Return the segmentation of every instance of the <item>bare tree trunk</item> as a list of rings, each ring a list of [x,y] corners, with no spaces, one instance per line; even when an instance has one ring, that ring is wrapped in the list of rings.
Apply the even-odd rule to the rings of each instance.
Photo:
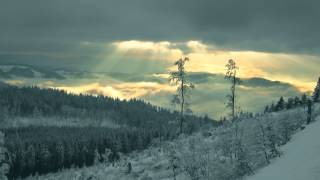
[[[181,103],[180,118],[180,134],[182,134],[183,130],[184,112],[184,105],[185,101],[184,94],[185,93],[184,90],[184,80],[182,77],[181,86]]]
[[[307,124],[311,124],[310,123],[312,119],[312,101],[310,100],[308,100],[307,107],[308,108],[307,111]]]
[[[235,118],[235,75],[233,78],[232,93],[232,119],[234,122]]]
[[[259,124],[259,125],[262,135],[263,146],[264,150],[263,148],[265,159],[268,165],[270,163],[268,154],[266,150],[267,150],[267,145],[265,139],[266,139],[265,134],[264,128],[263,128],[262,124]]]

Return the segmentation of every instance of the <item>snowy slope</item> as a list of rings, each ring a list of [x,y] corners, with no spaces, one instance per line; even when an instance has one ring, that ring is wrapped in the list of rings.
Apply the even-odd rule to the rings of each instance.
[[[213,179],[220,180],[230,180],[243,179],[237,173],[237,169],[224,153],[225,150],[228,153],[233,144],[232,133],[234,130],[227,124],[225,126],[194,134],[190,136],[182,136],[172,141],[162,142],[161,146],[155,142],[155,145],[141,152],[134,152],[127,155],[121,155],[120,161],[114,166],[107,162],[98,164],[94,166],[79,169],[75,168],[62,170],[61,172],[38,176],[31,176],[25,180],[81,180],[85,179],[98,180],[168,180],[173,179],[172,161],[172,157],[177,157],[178,161],[177,180],[187,180],[192,179],[190,171],[197,168],[202,170],[198,179],[205,180]],[[239,126],[239,130],[242,134],[243,145],[247,154],[246,158],[250,162],[256,175],[247,178],[250,180],[320,180],[320,140],[317,139],[320,137],[320,107],[315,105],[314,114],[317,117],[315,122],[309,125],[301,132],[300,127],[305,125],[305,110],[301,108],[269,114],[255,118],[247,119],[240,121]],[[295,127],[297,128],[289,132],[291,139],[288,143],[280,148],[283,155],[279,158],[273,159],[271,165],[258,170],[266,165],[265,157],[261,152],[261,136],[259,139],[259,123],[271,127],[273,133],[281,139],[284,131]],[[132,165],[132,170],[130,174],[126,173],[126,165],[129,161]]]
[[[282,148],[284,154],[280,159],[276,159],[272,164],[264,168],[257,172],[257,174],[247,179],[250,180],[320,180],[320,121],[318,115],[317,121],[309,126],[304,130],[294,135],[292,140]]]

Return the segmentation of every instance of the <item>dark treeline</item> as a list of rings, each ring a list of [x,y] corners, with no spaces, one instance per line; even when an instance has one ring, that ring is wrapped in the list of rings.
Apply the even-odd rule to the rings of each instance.
[[[282,97],[276,102],[278,103],[272,103],[271,105],[267,105],[264,110],[265,113],[270,112],[276,112],[288,109],[291,109],[299,107],[303,107],[312,106],[313,103],[317,103],[320,102],[320,77],[317,84],[311,96],[309,96],[306,94],[302,94],[301,97],[296,96],[294,97],[289,97],[287,101]]]
[[[125,129],[116,129],[85,127],[31,127],[27,128],[9,129],[4,131],[6,135],[6,147],[10,153],[10,166],[11,166],[8,177],[10,179],[15,179],[19,177],[26,177],[30,175],[41,174],[45,174],[51,172],[56,172],[65,168],[89,166],[93,165],[96,158],[101,162],[107,161],[112,162],[119,159],[119,153],[128,153],[135,150],[141,150],[147,147],[156,136],[160,135],[155,131],[151,130]],[[111,151],[108,157],[104,157],[106,149]],[[169,136],[168,134],[161,137],[166,140]]]
[[[137,150],[142,150],[149,146],[152,141],[160,142],[164,140],[172,139],[176,137],[178,133],[178,127],[177,119],[179,114],[160,107],[154,106],[141,100],[136,99],[124,101],[117,99],[102,96],[80,95],[69,94],[64,91],[51,89],[41,89],[37,87],[26,87],[20,88],[12,86],[5,86],[0,88],[0,120],[10,121],[11,117],[45,118],[47,117],[62,118],[88,118],[93,120],[112,121],[120,126],[118,128],[96,127],[31,127],[2,129],[6,136],[5,142],[9,153],[10,165],[9,179],[15,179],[19,177],[25,177],[36,174],[45,174],[51,172],[56,172],[65,168],[89,166],[93,164],[98,154],[99,161],[107,161],[111,162],[119,159],[119,153],[127,153]],[[184,133],[193,133],[203,127],[218,125],[218,123],[206,117],[199,117],[192,115],[185,116]],[[110,150],[108,157],[104,157],[106,149]]]
[[[306,106],[309,100],[309,97],[305,94],[304,94],[300,97],[297,96],[292,98],[292,97],[287,99],[287,101],[282,97],[280,97],[278,101],[275,103],[270,104],[272,105],[268,105],[266,106],[264,111],[265,113],[270,112],[276,112],[281,111],[287,109],[292,109],[298,107]]]
[[[287,109],[292,109],[298,107],[302,107],[302,106],[306,107],[308,106],[312,106],[313,103],[317,103],[320,102],[320,77],[317,82],[317,84],[311,96],[309,96],[306,94],[302,94],[301,97],[299,97],[297,96],[288,98],[286,102],[283,97],[280,97],[278,101],[269,105],[266,106],[264,111],[265,113],[270,112],[276,112],[281,111]]]

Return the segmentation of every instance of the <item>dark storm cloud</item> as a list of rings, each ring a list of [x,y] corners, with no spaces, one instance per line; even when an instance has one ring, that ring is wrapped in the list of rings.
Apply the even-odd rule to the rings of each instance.
[[[318,8],[320,5],[320,1],[314,0],[300,1],[302,0],[287,0],[283,1],[273,0],[244,0],[240,1],[228,0],[223,1],[213,0],[208,0],[192,1],[194,0],[177,1],[163,0],[159,6],[164,9],[168,8],[170,13],[169,16],[181,16],[182,22],[186,21],[191,29],[190,36],[194,36],[208,42],[214,42],[226,47],[231,48],[267,51],[313,52],[319,52],[320,46],[319,42],[320,38],[319,34],[320,26],[318,22],[320,15]]]
[[[96,52],[87,52],[78,49],[79,44],[84,41],[106,43],[118,40],[125,40],[129,39],[183,41],[193,39],[201,40],[209,43],[213,43],[225,48],[232,49],[253,50],[279,52],[314,53],[320,53],[320,25],[317,21],[320,17],[320,1],[314,0],[303,1],[299,0],[287,0],[283,1],[273,0],[241,0],[237,1],[225,0],[201,0],[197,1],[191,0],[138,0],[134,1],[114,0],[56,0],[52,1],[38,0],[19,1],[15,0],[8,1],[1,0],[0,13],[0,52],[0,62],[7,61],[8,54],[31,52],[49,56],[55,54],[77,54],[77,59],[88,59]],[[66,55],[63,59],[73,59]],[[29,54],[30,59],[34,58]]]

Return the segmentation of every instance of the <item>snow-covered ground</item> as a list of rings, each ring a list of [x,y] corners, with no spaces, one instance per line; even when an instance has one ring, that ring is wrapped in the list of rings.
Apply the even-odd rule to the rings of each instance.
[[[26,179],[31,180],[127,180],[165,180],[174,179],[174,173],[177,180],[186,180],[190,179],[209,180],[213,179],[222,180],[235,180],[253,172],[257,174],[247,178],[250,180],[320,180],[320,139],[320,108],[317,104],[314,109],[314,116],[316,121],[309,125],[301,131],[305,127],[306,117],[306,113],[304,108],[299,108],[277,113],[272,113],[262,116],[254,118],[244,119],[239,122],[239,138],[240,136],[243,152],[241,162],[246,162],[252,171],[241,172],[249,169],[239,169],[239,165],[233,157],[228,155],[233,151],[238,140],[233,138],[234,129],[228,125],[189,136],[182,136],[175,140],[155,145],[141,152],[135,152],[122,157],[120,161],[114,166],[109,163],[102,163],[91,167],[87,167],[79,169],[67,169],[60,172],[39,176],[34,176]],[[261,136],[261,128],[265,130],[265,135],[276,138],[278,143],[288,143],[280,147],[280,149],[283,155],[279,158],[272,159],[269,165],[265,158],[264,149],[270,154],[270,149],[265,149],[265,143],[270,143]],[[127,165],[130,161],[132,165],[132,170],[128,174]],[[173,164],[176,164],[177,169],[173,170]],[[286,136],[290,142],[285,141]],[[173,162],[176,157],[177,162]]]
[[[304,130],[294,135],[292,140],[287,144],[282,147],[283,155],[281,158],[275,160],[273,163],[257,172],[257,174],[247,179],[250,180],[320,180],[320,123],[319,119],[314,123],[309,126]]]

